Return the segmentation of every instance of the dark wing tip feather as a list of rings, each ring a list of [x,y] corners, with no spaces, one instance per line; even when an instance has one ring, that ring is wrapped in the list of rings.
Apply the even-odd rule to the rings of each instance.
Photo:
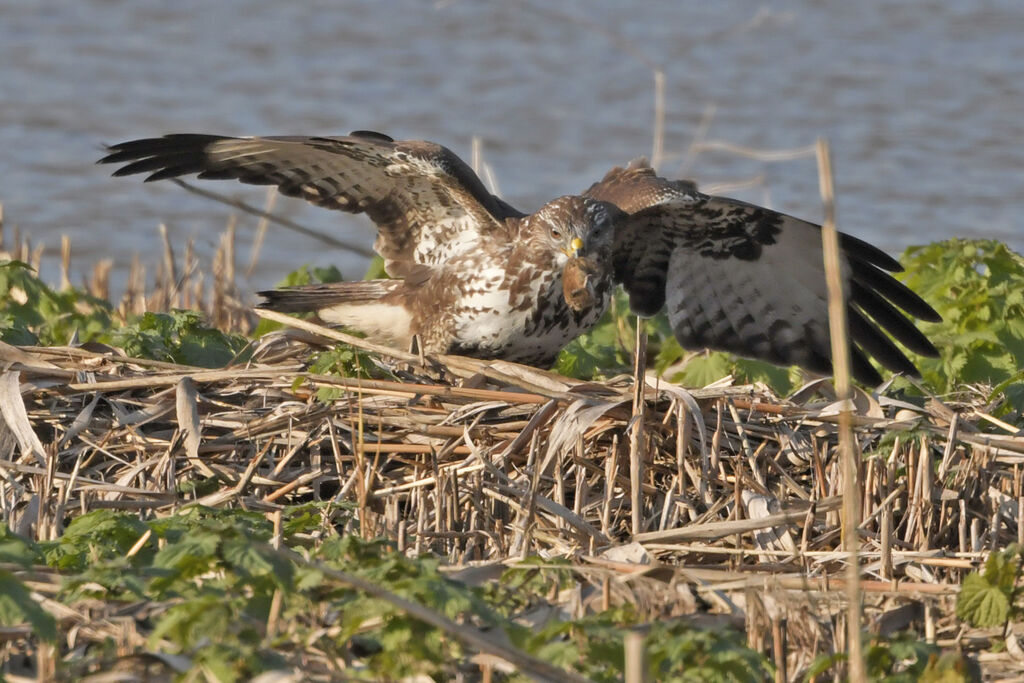
[[[891,371],[916,377],[920,375],[917,368],[897,346],[859,311],[851,305],[847,309],[849,334],[853,341],[884,367]]]
[[[905,269],[897,260],[877,247],[858,238],[845,233],[840,233],[840,244],[847,256],[856,258],[889,272],[901,272]]]
[[[874,322],[910,350],[923,356],[932,357],[938,356],[938,351],[923,333],[891,303],[878,292],[868,285],[855,280],[850,283],[849,301],[869,316]]]
[[[876,386],[882,383],[883,379],[877,369],[872,365],[863,351],[855,346],[850,348],[851,364],[851,371],[854,378],[867,386]]]
[[[942,318],[936,310],[905,285],[871,263],[854,256],[848,259],[851,267],[852,279],[875,291],[903,310],[914,317],[927,322],[941,322]]]
[[[114,171],[112,175],[119,177],[152,171],[156,171],[144,179],[147,182],[199,172],[205,168],[204,151],[209,144],[229,138],[222,136],[199,134],[170,134],[156,138],[145,138],[123,142],[107,147],[109,154],[99,159],[97,163],[126,163],[126,165]]]
[[[170,165],[147,176],[143,182],[150,182],[197,173],[202,170],[202,165],[197,163],[184,163],[176,165]]]

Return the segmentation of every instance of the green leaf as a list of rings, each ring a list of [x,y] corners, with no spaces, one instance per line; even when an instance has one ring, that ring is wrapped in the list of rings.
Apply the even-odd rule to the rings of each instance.
[[[917,683],[967,683],[971,681],[978,681],[982,679],[980,668],[976,662],[956,652],[945,652],[937,656],[933,654],[928,660],[926,665],[917,678]]]
[[[340,282],[344,279],[339,269],[335,266],[331,265],[326,267],[313,267],[313,275],[316,281],[323,283],[331,283]]]
[[[387,273],[384,266],[384,260],[380,255],[375,255],[371,261],[363,280],[386,279],[390,277]]]
[[[216,552],[221,540],[219,535],[209,532],[202,532],[189,534],[163,547],[156,555],[153,562],[154,567],[172,569],[188,574],[198,573],[204,571],[216,557]]]
[[[225,561],[234,569],[243,575],[253,577],[260,577],[269,576],[277,583],[283,587],[290,588],[294,574],[294,569],[292,564],[286,560],[254,544],[252,539],[244,537],[235,537],[223,542],[222,551]]]
[[[846,652],[839,652],[837,653],[820,655],[814,659],[805,673],[804,681],[810,681],[820,676],[839,664],[846,662],[849,658]]]
[[[155,359],[201,367],[222,367],[236,358],[246,347],[249,342],[239,335],[229,335],[205,325],[202,314],[196,311],[173,310],[167,313],[148,312],[131,320],[128,324],[110,334],[111,343],[124,349],[129,356]]]
[[[956,612],[959,617],[973,626],[981,628],[997,626],[1005,623],[1009,617],[1010,611],[1010,596],[1001,586],[978,573],[972,573],[965,578],[957,602]]]
[[[682,370],[673,377],[673,381],[692,387],[703,387],[730,375],[733,371],[734,365],[732,358],[727,354],[720,352],[710,352],[710,353],[692,358],[684,365]]]
[[[906,269],[898,277],[935,307],[943,318],[941,323],[922,323],[921,330],[936,343],[941,355],[939,359],[915,358],[926,381],[939,392],[949,392],[964,383],[1000,383],[1024,365],[1024,258],[998,242],[983,240],[950,240],[907,250],[901,260]]]
[[[46,563],[57,568],[67,570],[82,570],[90,563],[100,560],[123,556],[147,530],[147,526],[132,515],[111,510],[99,510],[80,516],[71,522],[56,544],[49,546],[44,552]]]
[[[90,598],[102,600],[148,600],[145,582],[127,557],[118,557],[93,564],[80,573],[68,576],[62,588],[61,594],[65,600],[76,600],[82,598]]]
[[[36,634],[42,639],[49,642],[55,642],[57,638],[56,622],[52,616],[41,607],[32,597],[28,589],[10,571],[0,570],[0,625],[10,627],[28,623]]]
[[[39,553],[37,547],[29,541],[15,534],[7,526],[0,526],[0,562],[16,564],[28,569],[39,560]]]

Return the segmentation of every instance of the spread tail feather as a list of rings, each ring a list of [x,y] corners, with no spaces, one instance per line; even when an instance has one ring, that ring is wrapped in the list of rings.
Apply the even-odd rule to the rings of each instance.
[[[369,280],[363,281],[342,282],[296,286],[257,292],[267,300],[261,303],[258,307],[283,312],[308,312],[317,311],[340,304],[362,304],[378,302],[389,294],[396,291],[401,285],[401,280]]]
[[[371,337],[403,348],[407,347],[412,335],[412,315],[402,302],[401,291],[403,280],[370,280],[297,286],[259,292],[266,300],[259,307],[286,313],[305,312],[316,312],[324,321],[358,330]]]

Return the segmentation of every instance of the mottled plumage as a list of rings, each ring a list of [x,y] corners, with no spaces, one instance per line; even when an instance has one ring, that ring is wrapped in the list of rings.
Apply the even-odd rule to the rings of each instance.
[[[580,196],[559,197],[528,216],[488,192],[474,172],[447,148],[424,141],[395,141],[379,133],[359,132],[340,137],[270,137],[238,138],[180,134],[115,144],[103,163],[126,163],[114,175],[149,172],[148,181],[196,173],[201,178],[233,178],[247,183],[276,185],[281,192],[328,208],[368,215],[379,231],[375,246],[393,280],[315,285],[263,292],[268,307],[283,311],[317,311],[326,321],[360,328],[373,336],[401,345],[419,334],[428,353],[456,353],[547,366],[565,344],[594,325],[606,309],[615,283],[623,284],[638,315],[650,316],[665,308],[676,335],[684,346],[713,348],[826,373],[831,369],[825,284],[819,226],[736,200],[700,194],[692,182],[664,180],[642,161],[614,169]],[[841,235],[842,267],[846,278],[854,374],[867,384],[881,381],[868,356],[891,370],[916,374],[914,366],[882,330],[915,352],[933,356],[936,350],[899,309],[922,320],[938,320],[933,309],[887,273],[900,265],[881,251],[851,236]]]

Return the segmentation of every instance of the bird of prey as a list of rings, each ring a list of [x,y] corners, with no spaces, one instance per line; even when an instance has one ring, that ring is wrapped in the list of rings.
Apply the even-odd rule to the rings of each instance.
[[[565,344],[594,326],[608,306],[615,284],[624,286],[634,313],[650,317],[665,309],[675,335],[684,348],[713,348],[827,375],[832,368],[820,226],[734,199],[701,194],[692,182],[662,178],[642,160],[612,170],[581,194],[556,198],[532,214],[523,213],[489,192],[469,166],[446,147],[426,141],[398,141],[379,133],[358,130],[347,136],[231,137],[183,133],[113,145],[101,162],[125,164],[114,175],[148,173],[147,181],[189,175],[277,186],[279,191],[326,208],[367,215],[379,230],[375,246],[391,279],[299,286],[264,292],[265,307],[284,312],[316,311],[325,321],[359,329],[373,338],[405,346],[418,334],[426,353],[449,353],[549,366]],[[891,371],[917,375],[916,368],[894,341],[917,353],[932,357],[938,352],[910,319],[940,320],[934,309],[888,273],[902,269],[894,259],[861,239],[839,235],[854,377],[871,386],[882,381],[869,356]]]

